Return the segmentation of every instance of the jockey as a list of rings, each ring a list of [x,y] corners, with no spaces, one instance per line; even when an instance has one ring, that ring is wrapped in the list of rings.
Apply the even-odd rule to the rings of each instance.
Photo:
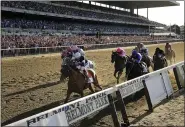
[[[139,52],[143,55],[147,55],[148,57],[148,50],[144,45],[142,42],[140,45],[140,51]]]
[[[136,47],[137,47],[138,51],[140,51],[141,45],[141,43],[138,43]]]
[[[78,48],[78,52],[83,56],[85,56],[85,53],[83,49],[82,48]]]
[[[156,56],[160,58],[166,57],[165,56],[165,55],[164,51],[157,47],[155,51],[154,56]]]
[[[126,54],[125,50],[119,47],[119,48],[116,49],[116,51],[120,57],[122,57],[126,56]]]
[[[130,72],[129,69],[127,71],[127,68],[129,68],[132,70],[133,67],[135,67],[135,69],[139,69],[136,71],[140,72],[141,75],[140,76],[144,74],[148,73],[148,71],[146,63],[141,61],[142,57],[143,56],[139,53],[136,53],[138,52],[134,50],[132,53],[132,60],[131,58],[128,62],[127,60],[126,69],[126,76],[128,76]],[[128,66],[131,65],[130,67]]]
[[[133,50],[132,53],[131,58],[134,58],[135,59],[138,52],[135,50]]]
[[[142,58],[142,55],[139,53],[138,52],[135,56],[135,61],[136,63],[140,63]]]
[[[71,48],[73,53],[78,52],[78,47],[75,45],[71,46]]]
[[[143,71],[143,73],[147,73],[148,71],[147,72],[147,67],[145,63],[141,61],[142,57],[143,56],[139,53],[137,53],[135,59],[136,57],[135,62],[136,63],[138,63],[142,69]]]
[[[72,52],[74,53],[78,52],[83,56],[85,56],[85,54],[84,50],[80,48],[75,45],[76,46],[71,46]]]
[[[172,49],[171,44],[170,44],[167,42],[165,46],[165,52],[167,55],[169,50],[170,52]]]
[[[87,69],[92,67],[94,65],[91,65],[90,61],[86,60],[84,56],[81,55],[81,53],[77,52],[73,54],[72,60],[75,60],[75,65],[78,70],[80,70],[81,73],[84,74],[85,78],[85,82],[86,80],[88,83],[88,78],[89,80]]]

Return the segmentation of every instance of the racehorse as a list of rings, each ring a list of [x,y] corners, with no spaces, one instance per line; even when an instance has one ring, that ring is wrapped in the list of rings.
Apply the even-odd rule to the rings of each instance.
[[[114,66],[115,70],[114,72],[114,76],[117,80],[117,83],[119,83],[120,76],[122,75],[123,70],[125,67],[128,57],[128,56],[123,57],[119,56],[117,52],[113,52],[112,50],[111,61],[113,64],[115,62]],[[116,78],[116,74],[118,73],[118,75]]]
[[[148,72],[149,70],[150,65],[153,70],[154,68],[154,64],[152,59],[147,55],[140,53],[142,54],[142,58],[141,61],[145,62],[147,66]],[[136,46],[134,49],[135,51],[140,52],[139,46]]]
[[[127,81],[138,77],[143,75],[149,73],[149,71],[147,69],[145,73],[143,70],[142,65],[146,68],[147,68],[146,62],[145,64],[143,61],[141,66],[141,63],[136,63],[131,59],[129,59],[126,64],[126,77]],[[141,89],[141,90],[131,95],[126,98],[125,97],[125,102],[127,99],[131,100],[129,99],[133,100],[136,99],[136,100],[144,95],[144,89]]]
[[[166,59],[170,61],[170,66],[172,63],[172,57],[175,64],[175,59],[176,55],[174,50],[167,50],[166,54],[165,52]]]
[[[168,63],[166,58],[164,57],[158,57],[154,55],[153,57],[154,67],[154,71],[157,70],[161,69],[168,66]]]
[[[147,72],[143,72],[143,70],[141,64],[137,64],[131,59],[129,59],[126,64],[126,79],[129,80],[136,78],[144,74],[149,73],[148,69]],[[146,67],[144,68],[147,68],[147,66],[145,62],[142,62],[142,65]]]
[[[73,66],[71,64],[67,63],[66,63],[61,70],[62,73],[61,78],[61,79],[65,79],[67,77],[69,78],[68,83],[67,97],[66,98],[64,102],[65,103],[67,103],[70,96],[72,92],[74,92],[80,94],[82,98],[84,96],[83,91],[84,90],[88,88],[89,88],[92,93],[96,92],[92,89],[91,83],[87,83],[85,80],[85,76]],[[93,80],[93,82],[92,83],[101,90],[102,90],[101,86],[100,86],[98,81],[97,76],[93,70],[92,69],[88,69],[88,71],[87,69],[89,76],[90,74]]]

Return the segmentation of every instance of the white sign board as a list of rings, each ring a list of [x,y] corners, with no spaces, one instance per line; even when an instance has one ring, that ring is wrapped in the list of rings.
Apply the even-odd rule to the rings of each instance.
[[[145,81],[149,94],[153,107],[154,106],[160,102],[164,99],[166,98],[167,94],[165,89],[164,86],[165,85],[163,80],[160,74],[158,75],[152,76],[145,80]]]
[[[6,126],[28,126],[26,127],[33,126],[69,126],[69,125],[66,118],[65,112],[63,108],[56,108],[58,109],[54,109],[47,111],[38,114],[24,119],[8,125]]]
[[[149,77],[150,76],[145,76],[147,77],[143,77],[138,79],[139,78],[132,80],[130,81],[132,82],[125,83],[117,88],[119,89],[119,90],[121,94],[122,98],[124,98],[140,90],[144,88],[142,81],[143,80]]]
[[[183,88],[184,86],[184,65],[181,65],[176,67],[178,76],[180,83],[182,86]]]
[[[102,92],[104,93],[100,93],[93,96],[91,96],[75,103],[73,103],[65,107],[65,112],[67,119],[68,123],[70,124],[82,119],[89,115],[106,107],[110,104],[109,103],[108,97],[106,92]]]
[[[163,71],[162,73],[163,81],[164,79],[165,88],[169,97],[171,95],[173,94],[173,90],[171,82],[167,71]]]

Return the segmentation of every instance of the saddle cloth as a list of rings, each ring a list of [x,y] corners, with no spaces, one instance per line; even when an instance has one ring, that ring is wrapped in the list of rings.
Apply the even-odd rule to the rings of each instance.
[[[96,74],[94,70],[92,69],[87,69],[88,77],[88,83],[93,83],[94,82],[93,77],[95,77]],[[80,71],[82,74],[84,73]],[[91,73],[92,71],[92,75]]]

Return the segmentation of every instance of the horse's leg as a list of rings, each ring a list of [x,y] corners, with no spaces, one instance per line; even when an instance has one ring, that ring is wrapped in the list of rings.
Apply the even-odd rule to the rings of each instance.
[[[152,61],[151,64],[150,64],[153,71],[154,71],[154,63]]]
[[[94,83],[94,86],[98,87],[101,91],[102,89],[102,88],[99,84],[97,77],[97,75],[95,75],[93,85]]]
[[[80,93],[81,97],[84,97],[84,95],[83,91]]]
[[[119,78],[117,78],[117,84],[119,84]]]
[[[175,52],[173,52],[173,53],[174,65],[176,63],[175,56]]]
[[[93,93],[95,93],[95,91],[93,89],[91,84],[88,84],[89,86],[90,91]]]
[[[117,71],[115,69],[114,73],[114,77],[117,78],[116,75]]]
[[[63,75],[61,74],[60,78],[60,82],[63,82],[65,79]]]
[[[64,102],[65,103],[67,103],[70,96],[72,92],[68,90],[67,91],[67,96]]]
[[[121,73],[119,70],[117,80],[117,85],[119,82],[120,76],[122,75],[122,71]]]

